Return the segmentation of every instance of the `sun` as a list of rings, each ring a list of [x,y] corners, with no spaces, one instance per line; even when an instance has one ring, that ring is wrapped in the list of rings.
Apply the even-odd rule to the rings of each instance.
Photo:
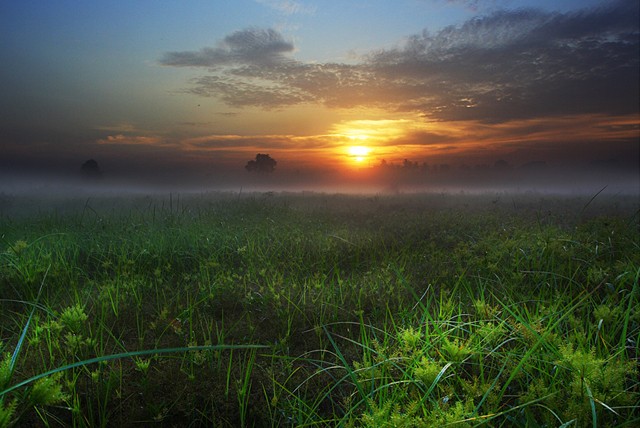
[[[370,147],[362,146],[350,146],[348,149],[348,153],[350,157],[353,161],[357,163],[361,163],[365,161],[371,151]]]

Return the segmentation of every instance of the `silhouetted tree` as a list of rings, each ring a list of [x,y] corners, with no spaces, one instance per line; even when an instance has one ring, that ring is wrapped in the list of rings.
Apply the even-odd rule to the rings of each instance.
[[[407,169],[414,169],[418,167],[418,163],[417,162],[413,162],[408,159],[404,159],[403,162],[403,168]]]
[[[250,160],[245,167],[246,170],[250,172],[271,173],[273,172],[278,162],[268,154],[257,153],[255,160]]]
[[[96,179],[101,178],[102,174],[99,167],[97,162],[93,159],[89,159],[81,165],[81,172],[84,177],[90,179]]]

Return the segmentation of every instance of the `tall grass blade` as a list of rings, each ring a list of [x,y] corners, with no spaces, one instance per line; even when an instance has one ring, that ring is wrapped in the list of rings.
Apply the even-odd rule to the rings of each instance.
[[[609,185],[605,185],[602,189],[597,192],[594,196],[592,196],[590,200],[585,204],[580,212],[580,214],[581,216],[584,212],[597,196],[605,190],[608,186]]]
[[[623,350],[625,348],[627,339],[627,334],[630,318],[635,301],[639,292],[638,287],[639,287],[640,273],[640,267],[636,273],[634,281],[632,290],[630,294],[629,302],[628,302],[624,320],[623,327],[620,339],[620,346]]]
[[[149,355],[179,353],[184,353],[198,351],[216,350],[259,349],[264,349],[269,347],[265,345],[204,345],[200,346],[176,347],[170,348],[150,349],[107,355],[93,358],[58,367],[31,377],[12,386],[0,392],[0,397],[42,378],[61,372],[72,369],[106,361]]]
[[[363,399],[367,397],[360,383],[354,370],[352,370],[349,364],[331,335],[325,326],[322,327],[329,340],[336,352],[336,354],[344,366],[344,368],[347,372],[347,374],[352,381],[354,385],[357,389],[360,395]],[[368,400],[365,400],[368,409],[369,407]]]
[[[39,288],[37,296],[24,327],[23,327],[21,335],[18,341],[10,362],[10,375],[13,373],[17,359],[23,344],[32,319],[34,315],[36,309],[41,295],[43,287],[51,265],[50,264],[45,272]]]
[[[587,383],[583,381],[588,395],[590,404],[592,419],[592,426],[593,428],[597,428],[598,424],[597,423],[597,417],[594,399],[592,392]]]

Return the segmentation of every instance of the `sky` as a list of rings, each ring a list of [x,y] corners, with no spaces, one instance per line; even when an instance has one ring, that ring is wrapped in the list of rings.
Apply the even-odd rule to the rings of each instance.
[[[507,165],[513,170],[537,164],[559,171],[580,170],[588,173],[602,164],[621,173],[637,174],[640,140],[639,6],[637,0],[351,0],[119,1],[1,1],[0,7],[0,174],[76,174],[87,159],[96,159],[105,178],[126,177],[162,181],[198,180],[210,182],[249,173],[243,167],[259,153],[267,153],[279,162],[273,175],[345,178],[371,175],[382,164],[401,167],[405,159],[430,171],[479,171]]]

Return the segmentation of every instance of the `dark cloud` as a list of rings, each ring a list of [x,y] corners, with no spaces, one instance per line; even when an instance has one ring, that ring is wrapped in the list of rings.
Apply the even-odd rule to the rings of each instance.
[[[333,107],[375,106],[394,110],[418,112],[432,120],[474,120],[492,123],[546,116],[586,114],[632,114],[638,112],[639,73],[639,6],[635,0],[621,0],[603,7],[568,13],[546,12],[535,10],[498,11],[431,34],[426,30],[409,38],[402,47],[371,52],[360,64],[306,64],[283,56],[295,48],[274,30],[243,30],[228,36],[219,48],[190,52],[167,53],[160,63],[167,65],[209,68],[210,74],[193,80],[188,91],[198,95],[218,97],[231,106],[255,106],[271,108],[307,103],[318,103]]]
[[[292,52],[294,48],[293,44],[285,40],[281,34],[271,29],[260,29],[252,28],[235,32],[227,36],[217,48],[204,48],[198,51],[167,52],[159,62],[163,65],[181,67],[205,67],[213,69],[226,65],[248,64],[261,65],[271,65],[285,60],[284,54]]]
[[[532,10],[501,12],[469,21],[460,27],[450,27],[431,37],[427,32],[412,38],[403,49],[385,51],[371,55],[369,62],[376,70],[378,75],[398,86],[419,81],[425,89],[417,94],[431,97],[421,100],[418,95],[408,99],[401,108],[409,110],[419,109],[430,117],[447,120],[479,119],[489,122],[557,114],[601,113],[620,114],[638,111],[638,7],[629,7],[630,2],[620,2],[615,7],[568,14],[548,13]]]

